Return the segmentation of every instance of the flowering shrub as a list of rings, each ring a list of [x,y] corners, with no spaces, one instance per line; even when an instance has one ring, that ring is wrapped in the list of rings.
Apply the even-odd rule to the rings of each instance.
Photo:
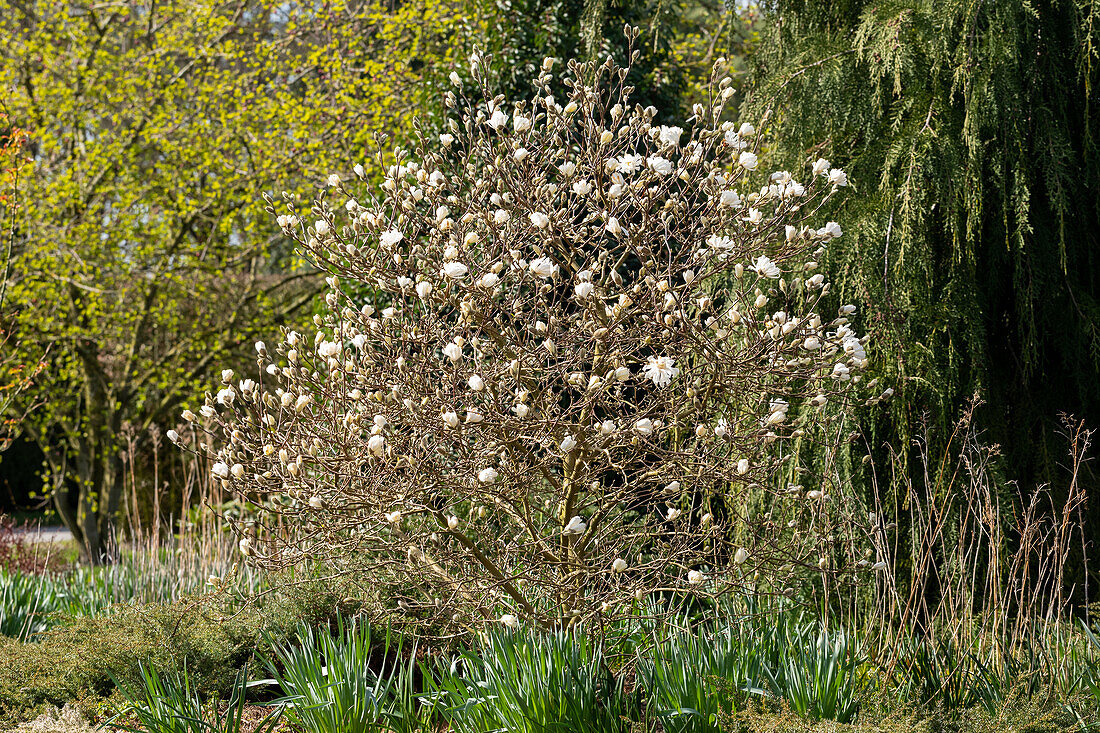
[[[828,286],[813,261],[842,231],[833,221],[811,226],[817,207],[848,181],[823,159],[809,165],[805,183],[782,171],[757,181],[760,160],[754,127],[721,121],[731,82],[716,73],[709,105],[696,107],[691,129],[652,125],[656,110],[630,106],[626,70],[611,63],[569,66],[561,102],[550,94],[554,62],[546,60],[533,98],[518,103],[460,93],[480,89],[482,60],[473,57],[471,83],[454,74],[449,131],[409,152],[397,149],[378,192],[334,175],[309,217],[288,199],[279,223],[330,276],[326,313],[315,318],[316,334],[286,333],[277,348],[256,344],[262,374],[240,381],[226,370],[222,388],[188,419],[208,426],[217,447],[204,446],[224,487],[265,509],[242,531],[241,550],[259,567],[280,568],[308,559],[330,562],[334,573],[357,567],[372,586],[392,588],[402,609],[468,626],[482,620],[563,628],[581,620],[614,618],[648,594],[670,591],[704,594],[783,591],[796,569],[837,570],[823,543],[850,529],[824,476],[816,486],[775,486],[774,477],[796,440],[842,441],[842,404],[866,363],[863,344],[847,325],[848,305],[835,317],[818,312]]]

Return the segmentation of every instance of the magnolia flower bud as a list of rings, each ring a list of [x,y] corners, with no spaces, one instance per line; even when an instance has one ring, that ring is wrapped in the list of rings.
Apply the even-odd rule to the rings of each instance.
[[[736,473],[739,475],[743,475],[747,473],[750,466],[748,458],[742,458],[737,462],[736,469]]]
[[[697,570],[690,570],[687,576],[688,582],[693,585],[697,585],[702,584],[706,580],[706,576],[701,572]]]
[[[500,617],[500,623],[510,629],[515,629],[519,627],[520,623],[518,617],[512,614],[505,614]]]
[[[745,563],[749,559],[750,555],[749,551],[745,548],[741,546],[735,553],[733,558],[735,563],[739,565]]]
[[[494,483],[498,477],[498,472],[490,466],[481,470],[478,475],[479,482],[485,484],[490,484]]]
[[[612,566],[613,572],[617,573],[621,573],[626,571],[628,567],[627,563],[623,558],[618,558],[613,561]]]
[[[247,537],[241,539],[239,543],[239,549],[242,555],[247,556],[251,554],[252,550],[252,541]]]

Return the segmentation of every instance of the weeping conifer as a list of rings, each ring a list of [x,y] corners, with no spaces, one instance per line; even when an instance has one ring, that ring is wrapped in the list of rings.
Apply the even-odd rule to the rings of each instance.
[[[847,170],[854,186],[834,215],[846,232],[830,256],[839,298],[858,302],[875,339],[873,357],[898,396],[863,417],[874,446],[887,444],[912,459],[912,443],[928,429],[932,457],[948,452],[953,426],[975,392],[985,401],[974,417],[985,439],[1003,447],[1002,475],[1026,488],[1045,482],[1064,483],[1067,443],[1059,429],[1063,411],[1100,427],[1100,134],[1095,97],[1100,66],[1100,8],[1084,0],[774,0],[765,4],[746,119],[758,118],[771,109],[766,132],[777,162],[799,171],[820,154]]]

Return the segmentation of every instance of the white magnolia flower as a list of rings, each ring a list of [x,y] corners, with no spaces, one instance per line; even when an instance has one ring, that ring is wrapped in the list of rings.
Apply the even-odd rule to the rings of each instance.
[[[171,442],[176,443],[178,442],[180,437],[177,431],[171,429],[167,431],[166,435]]]
[[[497,209],[493,215],[493,219],[494,223],[499,224],[503,224],[509,221],[511,217],[510,213],[504,209]]]
[[[612,566],[613,572],[618,573],[622,573],[626,571],[628,567],[627,563],[623,558],[618,558],[613,561]]]
[[[761,255],[754,260],[752,267],[755,272],[762,277],[773,279],[777,279],[781,276],[781,272],[778,266],[773,263],[767,256]]]
[[[839,311],[840,315],[845,316],[851,315],[856,312],[857,308],[855,305],[847,304],[840,307]]]
[[[669,147],[678,147],[680,139],[683,133],[683,128],[670,126],[661,126],[659,129],[659,138],[662,144]]]
[[[812,165],[812,172],[814,176],[819,176],[826,175],[830,168],[830,162],[823,158],[818,158]]]
[[[872,565],[872,569],[876,571],[883,571],[888,568],[888,564],[884,561],[878,561]]]
[[[748,143],[740,136],[736,130],[730,128],[724,135],[724,140],[726,144],[730,146],[735,150],[742,150],[748,146]]]
[[[671,507],[667,509],[666,516],[666,520],[670,522],[674,521],[680,517],[683,512],[679,509]]]
[[[546,278],[552,277],[558,271],[558,266],[548,257],[540,257],[529,262],[529,267],[532,273],[539,277]]]
[[[744,151],[739,155],[738,162],[739,165],[747,170],[752,171],[758,167],[758,156],[752,152]]]
[[[746,458],[741,458],[738,462],[736,466],[736,473],[739,475],[743,475],[747,473],[750,467],[750,461]]]
[[[822,229],[818,230],[818,234],[832,238],[838,238],[842,236],[842,230],[840,226],[837,222],[829,221]]]
[[[468,380],[468,386],[475,391],[482,391],[485,387],[484,381],[480,375],[474,374]]]
[[[235,464],[231,467],[230,472],[234,478],[243,479],[246,473],[243,464]]]
[[[747,223],[757,226],[763,221],[763,216],[762,212],[755,208],[749,208],[748,213],[741,219]]]
[[[571,176],[575,173],[577,167],[573,162],[567,161],[558,166],[559,170],[563,177],[567,178]]]
[[[477,285],[483,288],[490,289],[496,286],[500,282],[500,277],[495,273],[491,272],[487,272],[477,281]]]
[[[734,557],[734,562],[739,565],[744,563],[748,560],[750,555],[749,551],[746,548],[742,547],[735,552]]]
[[[308,503],[311,508],[315,509],[319,509],[323,508],[324,504],[323,500],[318,496],[314,495],[309,498]]]
[[[693,585],[698,585],[703,583],[706,579],[705,574],[697,570],[690,570],[687,576],[688,582]]]
[[[459,417],[455,411],[448,411],[441,414],[441,418],[444,424],[448,427],[454,429],[458,427],[460,422]]]
[[[319,345],[317,350],[319,355],[325,358],[335,357],[340,351],[340,345],[334,342],[326,341],[322,341]]]
[[[563,530],[563,534],[568,535],[580,535],[584,533],[588,527],[581,516],[573,516]]]
[[[530,129],[532,125],[532,119],[528,117],[524,117],[517,113],[513,117],[513,127],[516,133],[521,133]]]
[[[595,288],[592,282],[580,282],[574,287],[577,298],[584,299],[590,296]]]
[[[445,277],[456,280],[464,278],[468,274],[468,269],[464,264],[457,262],[451,261],[445,263],[440,271]]]
[[[631,376],[631,372],[629,368],[625,366],[620,366],[615,369],[614,374],[615,378],[619,381],[624,382],[629,380]]]
[[[382,245],[388,247],[393,246],[399,243],[404,239],[404,235],[399,231],[395,229],[390,229],[383,232],[380,236],[380,241]]]
[[[216,395],[216,402],[225,406],[231,406],[235,399],[235,393],[232,387],[228,387],[220,390]]]
[[[416,291],[419,298],[426,299],[431,294],[433,287],[431,283],[427,281],[422,281],[416,284]]]
[[[506,124],[508,120],[508,115],[499,108],[496,108],[491,114],[487,123],[490,127],[497,131],[501,130]]]
[[[443,133],[439,135],[439,140],[442,145],[449,148],[454,142],[454,136],[448,133]]]
[[[499,474],[493,467],[488,467],[481,470],[478,474],[478,479],[480,483],[487,484],[491,484],[495,482]]]
[[[520,621],[518,617],[512,614],[505,614],[500,617],[500,623],[510,629],[515,629],[519,627]]]
[[[512,410],[517,417],[517,418],[521,419],[525,418],[528,414],[530,409],[528,405],[522,402],[520,402],[513,406]]]
[[[540,212],[533,212],[529,214],[529,219],[534,226],[540,229],[546,228],[549,224],[549,218],[547,215]]]
[[[829,182],[839,187],[843,187],[848,185],[848,178],[845,172],[839,169],[832,169],[829,173],[828,178]]]
[[[636,421],[634,425],[634,430],[644,436],[652,435],[655,429],[654,422],[648,418],[643,418]]]
[[[644,162],[642,156],[631,154],[625,154],[618,158],[616,170],[624,175],[630,175],[640,170]]]
[[[314,225],[314,229],[318,237],[324,237],[330,233],[330,227],[327,221],[322,219],[316,221]]]
[[[741,208],[741,200],[737,192],[730,190],[723,190],[720,195],[720,205],[729,208]]]
[[[223,462],[217,462],[212,466],[211,473],[218,478],[227,479],[230,474],[229,466]]]
[[[607,436],[612,434],[617,431],[617,426],[615,422],[611,420],[606,420],[600,424],[600,430],[601,434]]]
[[[446,345],[442,350],[444,355],[449,358],[452,362],[456,362],[460,361],[463,355],[463,349],[458,344],[451,342]]]
[[[560,442],[560,448],[563,453],[568,453],[572,451],[577,445],[577,441],[571,436],[567,436]]]
[[[476,410],[472,409],[467,409],[465,419],[466,424],[477,424],[484,421],[484,416]]]
[[[377,434],[370,437],[367,443],[367,447],[370,453],[375,456],[382,456],[384,452],[385,437],[379,434]]]
[[[252,548],[252,541],[247,537],[241,539],[239,543],[239,549],[242,555],[247,556],[251,554]]]
[[[580,179],[572,184],[571,189],[576,195],[585,196],[589,194],[593,189],[592,185],[585,179]]]
[[[672,162],[667,159],[660,156],[651,156],[646,159],[648,167],[655,173],[661,176],[665,176],[671,174],[674,169]]]
[[[395,524],[401,521],[402,517],[402,512],[399,510],[395,510],[384,514],[386,521],[390,522]]]
[[[669,385],[672,379],[678,376],[680,370],[675,366],[675,361],[669,357],[665,356],[655,357],[651,356],[643,368],[643,372],[647,378],[651,379],[657,387],[664,387]]]
[[[741,124],[739,128],[738,133],[742,138],[746,138],[751,137],[755,135],[756,131],[754,127],[751,123],[746,122]]]
[[[448,517],[447,521],[447,525],[450,530],[456,530],[458,527],[460,522],[457,516],[452,515]]]

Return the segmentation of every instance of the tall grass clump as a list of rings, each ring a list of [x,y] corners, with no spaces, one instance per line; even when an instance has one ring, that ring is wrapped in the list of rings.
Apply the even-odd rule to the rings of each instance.
[[[233,683],[227,705],[223,707],[215,700],[204,701],[192,682],[185,666],[182,672],[164,675],[153,666],[140,665],[140,685],[129,685],[115,680],[126,702],[121,712],[107,722],[111,728],[136,733],[240,733],[244,730],[246,695],[249,687],[247,666],[238,671]],[[276,708],[256,724],[247,726],[250,733],[272,733],[278,725],[282,712],[282,708]]]
[[[594,733],[616,733],[629,730],[631,707],[621,679],[608,668],[602,648],[586,635],[575,631],[543,632],[536,630],[491,629],[485,633],[482,643],[455,659],[448,668],[434,675],[430,696],[437,715],[441,715],[455,733],[488,733],[505,730],[517,733],[548,733],[552,731],[590,731]]]
[[[340,615],[334,632],[305,625],[298,626],[296,638],[273,645],[273,658],[267,663],[270,673],[284,695],[277,703],[286,706],[288,721],[309,733],[372,733],[377,732],[408,733],[423,730],[414,685],[416,674],[415,649],[403,660],[404,645],[387,630],[380,639],[373,635],[370,624],[358,619],[349,620]]]

